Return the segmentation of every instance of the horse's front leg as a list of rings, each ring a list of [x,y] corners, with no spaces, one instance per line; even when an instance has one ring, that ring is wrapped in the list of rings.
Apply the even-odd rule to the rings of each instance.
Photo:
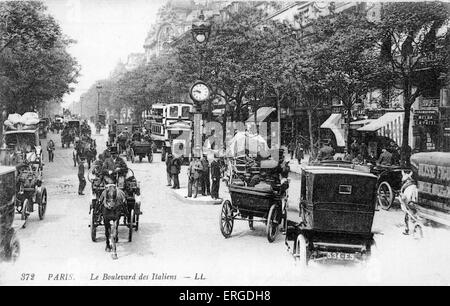
[[[107,252],[111,251],[110,237],[111,227],[110,221],[105,219],[104,222],[105,228],[106,246],[105,251],[107,251]]]
[[[119,221],[118,219],[113,221],[112,234],[112,259],[118,259],[116,247],[116,242],[118,238],[118,229]]]

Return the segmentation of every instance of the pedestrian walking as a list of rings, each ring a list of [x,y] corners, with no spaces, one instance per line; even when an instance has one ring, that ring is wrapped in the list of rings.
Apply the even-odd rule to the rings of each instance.
[[[288,152],[290,155],[290,159],[292,160],[294,156],[294,152],[296,148],[295,143],[292,139],[288,145]]]
[[[203,169],[202,164],[199,159],[199,157],[194,157],[191,162],[188,169],[188,196],[186,197],[192,197],[193,189],[194,187],[194,198],[196,198],[198,194],[198,188],[200,184],[201,173]]]
[[[301,162],[304,157],[304,151],[301,143],[299,142],[297,145],[295,155],[296,159],[297,157],[298,163],[299,164],[301,164]]]
[[[172,178],[171,169],[171,164],[173,159],[173,155],[170,153],[169,153],[165,162],[166,162],[166,166],[167,182],[167,186],[172,186]]]
[[[211,163],[211,177],[212,181],[211,192],[211,197],[215,200],[219,198],[220,179],[221,177],[221,167],[217,157],[216,155]]]
[[[54,156],[55,145],[53,141],[54,140],[49,140],[49,142],[47,144],[47,149],[49,157],[49,162],[53,162]]]
[[[210,195],[210,166],[207,157],[206,153],[201,160],[202,168],[201,182],[202,194],[203,195],[205,196]]]
[[[83,192],[86,185],[86,180],[84,175],[85,175],[84,159],[82,159],[79,161],[78,168],[78,175],[79,183],[78,194],[80,195],[84,195],[84,193]]]
[[[173,180],[173,189],[178,189],[180,188],[179,183],[179,175],[181,168],[181,158],[183,157],[174,157],[172,160],[170,165],[172,166],[170,168],[171,172],[171,176]]]

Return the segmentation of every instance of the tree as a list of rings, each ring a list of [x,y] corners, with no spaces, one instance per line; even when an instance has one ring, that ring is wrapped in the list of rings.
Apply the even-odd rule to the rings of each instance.
[[[46,13],[46,8],[42,3],[34,1],[10,1],[0,3],[0,56],[0,99],[6,107],[8,112],[16,112],[35,111],[43,107],[49,100],[60,101],[63,95],[73,90],[70,85],[75,83],[79,72],[79,68],[74,58],[67,53],[66,49],[73,41],[63,36],[60,28],[55,19]]]
[[[310,40],[313,50],[310,55],[315,63],[322,87],[327,89],[331,95],[340,100],[346,112],[347,120],[347,138],[346,145],[350,145],[350,124],[352,120],[352,111],[355,105],[362,102],[360,97],[374,89],[375,72],[378,66],[378,54],[376,45],[377,39],[377,33],[373,23],[368,21],[364,12],[355,10],[326,16],[313,21],[311,25],[314,33]]]
[[[408,144],[411,106],[417,98],[425,93],[433,84],[437,84],[441,73],[447,73],[449,65],[448,48],[450,44],[449,20],[449,5],[439,2],[415,2],[401,3],[388,3],[383,6],[382,16],[379,26],[379,40],[381,44],[380,66],[384,73],[384,80],[402,91],[403,99],[404,115],[401,157],[403,161],[408,160],[409,156]]]

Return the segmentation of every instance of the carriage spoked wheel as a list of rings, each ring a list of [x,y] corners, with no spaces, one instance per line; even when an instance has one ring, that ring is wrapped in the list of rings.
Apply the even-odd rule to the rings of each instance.
[[[42,220],[43,220],[46,212],[47,202],[47,192],[45,188],[42,191],[40,198],[38,200],[38,211],[39,219]]]
[[[278,234],[278,230],[281,218],[281,212],[279,208],[278,208],[276,204],[273,204],[270,208],[267,221],[266,228],[267,234],[267,238],[269,242],[273,242]]]
[[[135,213],[134,209],[132,209],[130,213],[129,220],[128,219],[129,225],[128,223],[129,231],[128,238],[128,242],[132,242],[132,239],[134,227]]]
[[[151,154],[148,154],[147,158],[148,157],[149,164],[150,163],[154,162],[153,161],[153,154],[149,153]]]
[[[381,207],[382,209],[387,210],[392,206],[394,199],[394,194],[392,188],[388,182],[384,181],[379,185],[377,192],[378,203]]]
[[[294,257],[296,262],[300,267],[304,268],[307,266],[309,257],[308,250],[308,246],[307,241],[304,235],[303,234],[299,234],[295,242],[294,247]]]
[[[225,238],[229,238],[231,235],[233,228],[234,223],[233,212],[232,206],[230,201],[226,199],[223,203],[220,218],[220,229],[222,234]]]

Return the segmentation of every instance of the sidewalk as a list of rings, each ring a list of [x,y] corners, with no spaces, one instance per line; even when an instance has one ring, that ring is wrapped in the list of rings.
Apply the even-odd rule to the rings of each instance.
[[[173,193],[179,200],[193,204],[208,205],[217,205],[222,203],[222,199],[219,199],[215,200],[210,197],[212,196],[204,196],[200,194],[195,198],[192,197],[190,198],[187,197],[188,191],[188,189],[183,187],[179,189],[171,189]]]

